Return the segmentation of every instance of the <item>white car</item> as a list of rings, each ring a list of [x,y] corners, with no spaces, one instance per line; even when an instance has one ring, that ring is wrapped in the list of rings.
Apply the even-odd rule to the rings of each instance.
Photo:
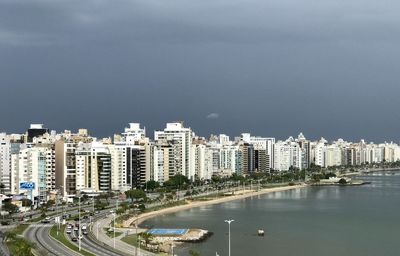
[[[69,234],[73,231],[71,229],[67,229],[66,232],[68,234]]]

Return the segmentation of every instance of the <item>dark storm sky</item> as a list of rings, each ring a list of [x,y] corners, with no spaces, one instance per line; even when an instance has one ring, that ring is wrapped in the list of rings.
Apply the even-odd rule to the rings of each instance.
[[[86,127],[96,136],[107,136],[120,131],[130,122],[140,122],[146,126],[151,137],[153,129],[162,129],[167,121],[183,120],[200,135],[207,136],[211,133],[224,133],[234,136],[246,131],[259,135],[283,138],[303,132],[309,138],[325,137],[331,139],[340,137],[351,140],[365,139],[374,141],[399,140],[400,122],[400,4],[398,0],[133,0],[70,0],[66,1],[48,0],[30,1],[0,0],[0,130],[11,132],[23,132],[30,123],[45,123],[48,128],[59,130]]]

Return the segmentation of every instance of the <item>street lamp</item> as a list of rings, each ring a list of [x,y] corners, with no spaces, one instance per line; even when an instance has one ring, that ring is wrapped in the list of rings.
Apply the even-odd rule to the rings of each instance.
[[[171,255],[174,256],[174,247],[175,247],[172,241],[171,246]]]
[[[57,215],[59,214],[59,210],[58,201],[59,201],[58,196],[58,190],[56,190],[56,207]],[[60,224],[62,218],[61,216],[57,216],[59,217],[55,219],[58,220],[57,235],[58,236],[59,234],[60,226],[61,222]]]
[[[140,251],[141,239],[140,234],[138,237],[138,249],[139,247],[138,252],[140,256]]]
[[[115,227],[116,213],[113,213],[114,220],[113,223],[114,239],[113,237],[114,248],[115,250]]]
[[[226,223],[228,223],[228,231],[229,229],[228,234],[228,256],[231,256],[231,242],[230,227],[231,223],[235,220],[231,219],[229,220],[225,220]]]
[[[139,214],[138,213],[138,209],[135,207],[138,207],[138,205],[137,204],[133,205],[135,206],[134,210],[135,212],[136,217],[135,222],[136,222],[135,224],[135,228],[136,240],[138,240],[138,218]],[[138,248],[136,245],[135,250],[135,256],[139,255],[138,254]]]
[[[79,251],[81,251],[81,197],[79,193],[78,200],[79,209],[78,211],[79,217],[78,215],[79,219],[79,223],[78,234],[79,247]]]
[[[99,224],[101,223],[97,223],[96,228],[97,226],[96,232],[96,236],[98,241],[99,231]]]

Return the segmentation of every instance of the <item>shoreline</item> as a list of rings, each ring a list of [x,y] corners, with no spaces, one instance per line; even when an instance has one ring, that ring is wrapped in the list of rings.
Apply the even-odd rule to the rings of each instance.
[[[149,219],[162,215],[169,214],[203,206],[219,204],[236,200],[244,199],[250,197],[262,195],[270,193],[280,192],[285,191],[302,188],[308,187],[309,185],[304,184],[300,185],[297,185],[278,187],[261,189],[260,191],[244,192],[243,194],[239,194],[220,198],[203,201],[189,201],[189,203],[184,205],[176,206],[142,214],[137,217],[133,217],[123,222],[123,227],[126,228],[137,225],[139,227],[140,224]]]

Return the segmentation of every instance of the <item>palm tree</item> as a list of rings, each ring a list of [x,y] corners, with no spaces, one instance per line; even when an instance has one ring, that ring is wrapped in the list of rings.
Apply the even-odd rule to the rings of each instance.
[[[145,245],[147,248],[148,243],[152,240],[153,236],[152,234],[145,232],[140,235],[140,237],[145,241]]]
[[[17,237],[17,233],[15,231],[11,230],[10,232],[9,230],[6,234],[6,239],[10,241],[15,241],[16,237]]]
[[[31,251],[34,247],[35,246],[31,243],[23,239],[17,239],[16,244],[18,245],[15,250],[14,253],[14,255],[19,256],[28,256],[32,255],[32,253]]]

